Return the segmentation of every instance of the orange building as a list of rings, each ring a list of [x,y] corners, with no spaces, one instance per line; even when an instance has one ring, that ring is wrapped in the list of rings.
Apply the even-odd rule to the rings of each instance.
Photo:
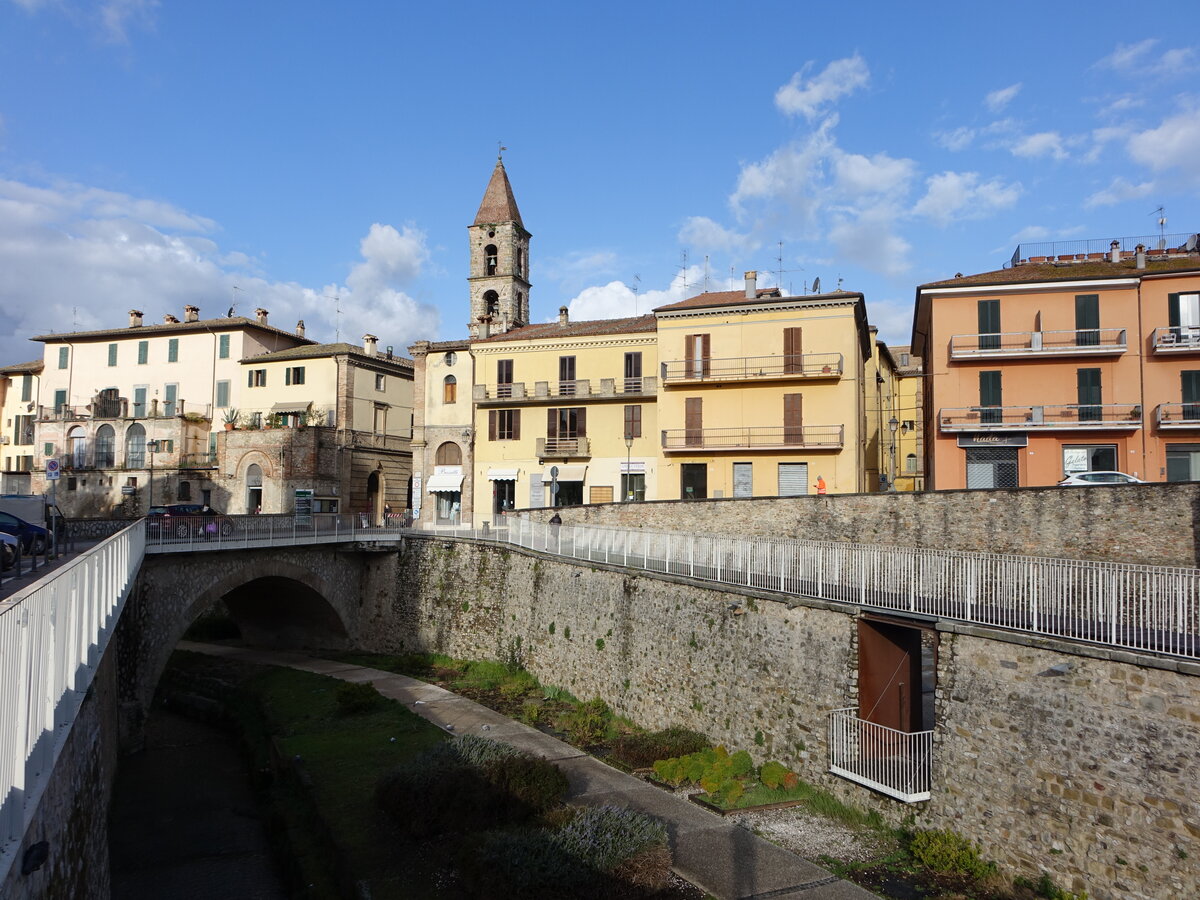
[[[1196,234],[1102,242],[1069,242],[1018,247],[1010,266],[1000,270],[922,285],[917,289],[912,352],[924,360],[927,486],[938,489],[1053,485],[1076,471],[1118,470],[1148,481],[1200,480],[1200,251]],[[1163,249],[1145,251],[1150,242]]]

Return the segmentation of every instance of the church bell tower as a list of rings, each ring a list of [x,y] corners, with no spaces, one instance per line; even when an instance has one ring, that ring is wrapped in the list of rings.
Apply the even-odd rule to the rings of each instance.
[[[499,156],[473,224],[469,227],[470,267],[469,283],[471,316],[469,326],[471,337],[502,333],[529,323],[529,243],[531,235],[524,227],[502,160]]]

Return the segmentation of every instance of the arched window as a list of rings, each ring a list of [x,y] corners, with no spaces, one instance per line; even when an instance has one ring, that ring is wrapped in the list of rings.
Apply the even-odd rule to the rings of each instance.
[[[443,403],[450,404],[456,403],[457,391],[457,381],[454,375],[449,375],[445,377],[443,384]]]
[[[104,424],[97,429],[95,441],[95,464],[97,468],[112,468],[115,464],[115,431],[111,425]]]
[[[450,442],[445,442],[438,447],[435,460],[435,465],[462,465],[462,460],[461,448],[456,443]]]
[[[135,423],[126,430],[126,468],[135,469],[144,468],[145,464],[146,435],[144,426],[139,423]]]
[[[87,463],[87,441],[86,434],[83,428],[78,425],[70,429],[68,436],[70,463],[74,468],[79,469],[86,467]]]
[[[917,458],[916,454],[911,453],[906,456],[905,465],[905,469],[907,473],[917,473]]]
[[[498,264],[498,251],[495,245],[489,244],[484,248],[485,262],[485,274],[489,276],[497,274]]]
[[[489,316],[496,316],[499,312],[499,297],[496,291],[489,290],[484,295],[484,300],[485,314]]]
[[[516,256],[516,271],[517,275],[523,277],[525,269],[525,259],[526,251],[522,248],[518,248]]]

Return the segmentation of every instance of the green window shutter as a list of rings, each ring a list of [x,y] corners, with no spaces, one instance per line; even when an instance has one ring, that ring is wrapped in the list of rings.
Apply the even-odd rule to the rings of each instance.
[[[59,348],[58,359],[58,369],[65,369],[68,367],[69,353],[69,348],[65,346]]]
[[[22,385],[21,398],[23,402],[29,402],[32,398],[32,376],[28,374],[22,375]]]
[[[1179,327],[1181,318],[1180,313],[1180,297],[1179,293],[1170,293],[1168,296],[1168,325],[1171,327]]]
[[[219,349],[218,354],[220,359],[227,359],[230,355],[230,335],[226,334],[219,335]]]
[[[1181,371],[1181,398],[1184,403],[1193,403],[1200,402],[1200,371]]]
[[[999,349],[1002,339],[998,336],[1001,330],[1000,321],[1000,301],[996,299],[978,300],[978,331],[981,336],[979,340],[979,349]]]
[[[985,371],[979,373],[980,406],[1002,406],[1001,371]]]
[[[285,370],[285,385],[291,385],[292,381],[292,369],[288,366]]]
[[[108,366],[113,367],[117,366],[118,352],[118,346],[115,342],[108,345]]]
[[[178,362],[178,353],[179,341],[176,337],[169,340],[168,347],[168,362]]]
[[[1082,405],[1087,404],[1101,404],[1101,370],[1097,368],[1082,368],[1077,370],[1078,403]]]
[[[67,398],[67,394],[66,390],[56,390],[54,393],[54,407],[56,411],[61,410],[66,404]]]
[[[224,381],[218,381],[216,387],[216,406],[219,408],[227,408],[229,404],[230,382],[226,380]]]
[[[148,341],[140,341],[138,344],[137,364],[144,365],[148,363]]]

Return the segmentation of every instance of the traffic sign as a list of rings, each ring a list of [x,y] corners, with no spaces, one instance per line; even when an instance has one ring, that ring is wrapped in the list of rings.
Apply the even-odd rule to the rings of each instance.
[[[55,458],[48,458],[45,462],[45,470],[47,480],[59,480],[61,475],[61,470],[59,461]]]

